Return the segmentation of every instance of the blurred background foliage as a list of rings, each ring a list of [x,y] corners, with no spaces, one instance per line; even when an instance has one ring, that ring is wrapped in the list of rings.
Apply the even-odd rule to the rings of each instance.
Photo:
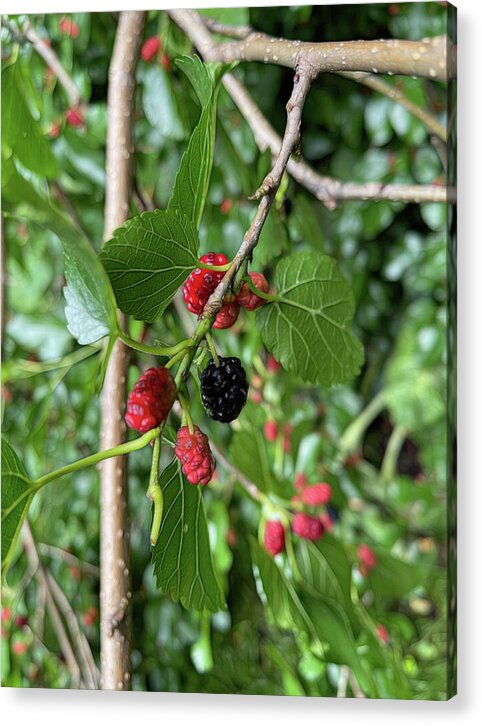
[[[148,534],[150,511],[145,497],[151,451],[141,451],[130,456],[134,646],[133,689],[223,693],[334,696],[346,675],[343,666],[315,654],[302,634],[280,627],[259,596],[259,576],[253,568],[249,542],[258,532],[261,510],[236,483],[236,469],[255,482],[260,473],[256,456],[243,439],[256,440],[270,466],[270,475],[289,499],[296,474],[305,473],[310,482],[325,480],[333,486],[332,531],[326,542],[335,542],[352,566],[351,597],[365,615],[355,643],[361,658],[367,658],[379,697],[441,699],[446,696],[446,429],[445,424],[446,210],[443,204],[409,205],[387,202],[346,202],[331,212],[290,179],[268,219],[252,264],[271,280],[274,264],[285,252],[314,249],[336,257],[357,298],[356,331],[364,342],[366,361],[361,376],[351,384],[327,390],[307,386],[274,367],[262,345],[253,316],[241,315],[234,328],[215,334],[222,355],[239,355],[250,375],[252,400],[234,427],[213,426],[193,395],[193,416],[231,465],[218,461],[217,479],[204,493],[216,564],[224,579],[229,610],[210,617],[187,611],[157,592],[150,562]],[[3,220],[8,257],[5,274],[7,297],[2,369],[3,431],[34,477],[98,449],[99,403],[95,390],[100,357],[98,348],[80,349],[67,331],[64,314],[62,251],[54,234],[22,213],[25,190],[45,187],[43,176],[17,164],[21,174],[4,182],[4,202],[12,212]],[[7,28],[2,30],[2,58],[5,68],[16,52],[27,105],[57,159],[58,171],[50,185],[51,194],[77,219],[98,250],[102,241],[107,75],[116,27],[115,13],[69,15],[80,30],[75,38],[62,31],[59,14],[30,17],[38,33],[50,42],[87,103],[83,126],[68,125],[66,95],[28,42],[17,46]],[[307,100],[302,129],[302,154],[319,172],[346,181],[445,183],[443,165],[423,125],[403,108],[348,79],[326,73],[314,85]],[[152,63],[139,62],[135,126],[136,176],[132,215],[147,205],[166,206],[183,150],[200,113],[192,89],[172,59],[191,50],[190,43],[164,13],[150,11],[145,35],[161,38],[161,53]],[[98,555],[99,521],[97,472],[93,468],[49,486],[34,500],[29,517],[42,562],[62,588],[98,661]],[[346,40],[383,37],[420,38],[446,32],[444,2],[384,5],[259,8],[217,11],[219,18],[281,36],[306,40]],[[214,169],[201,234],[203,253],[214,250],[230,256],[237,250],[255,208],[246,198],[256,189],[270,160],[257,149],[251,131],[224,89],[220,95]],[[45,608],[45,595],[19,546],[2,597],[2,684],[29,687],[70,687],[71,676]],[[292,73],[280,67],[252,63],[236,70],[271,123],[282,132]],[[386,78],[419,105],[445,120],[445,87],[422,79]],[[193,321],[181,308],[173,306],[151,328],[132,321],[131,335],[178,341]],[[364,541],[377,553],[378,567],[365,579],[356,568],[356,548]],[[269,443],[261,434],[265,421],[274,419],[289,434]],[[132,357],[131,386],[151,359]],[[345,690],[350,695],[358,690],[351,679]],[[19,29],[26,18],[11,18]]]

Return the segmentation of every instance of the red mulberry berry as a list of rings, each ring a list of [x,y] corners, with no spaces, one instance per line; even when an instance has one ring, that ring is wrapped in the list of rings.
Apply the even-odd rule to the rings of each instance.
[[[334,521],[330,516],[328,513],[322,513],[319,518],[326,532],[331,532],[333,529],[334,525]]]
[[[327,504],[330,501],[332,493],[332,489],[330,485],[326,483],[318,483],[306,487],[302,493],[301,498],[304,503],[310,506],[318,506]]]
[[[196,268],[188,277],[182,288],[183,297],[189,311],[197,315],[201,314],[209,297],[214,291],[221,281],[225,273],[217,271],[212,271]],[[222,266],[228,264],[228,259],[222,254],[209,253],[200,258],[201,262],[208,265]]]
[[[276,440],[278,432],[278,427],[276,421],[272,420],[267,420],[264,425],[264,433],[265,437],[268,441],[273,442]]]
[[[382,643],[386,645],[389,644],[390,640],[390,636],[388,631],[386,627],[382,624],[378,624],[376,627],[376,633]]]
[[[246,282],[241,287],[240,291],[237,296],[237,301],[239,305],[251,311],[255,310],[264,305],[266,301],[258,296],[250,290]],[[265,293],[267,293],[269,288],[268,282],[263,274],[256,272],[250,272],[249,277],[256,288]]]
[[[236,321],[238,317],[239,313],[239,306],[236,301],[224,303],[216,317],[216,318],[212,326],[217,329],[226,329],[232,326]]]
[[[159,38],[154,36],[147,38],[141,49],[141,55],[142,59],[146,62],[150,62],[157,54],[159,50],[160,46],[160,42]]]
[[[296,513],[293,519],[292,526],[293,533],[306,540],[315,541],[319,540],[323,535],[325,530],[323,524],[319,519],[303,513]]]
[[[67,111],[66,116],[66,120],[69,125],[75,127],[82,127],[84,124],[84,118],[82,110],[80,107],[73,107]]]
[[[80,33],[80,29],[77,23],[71,19],[65,16],[60,19],[59,24],[59,29],[62,34],[75,38],[79,37]]]
[[[277,555],[285,550],[285,531],[281,522],[275,520],[271,520],[266,523],[264,538],[265,549],[273,556]]]
[[[270,354],[268,358],[266,368],[267,366],[267,371],[274,374],[278,372],[282,367],[280,363]]]
[[[146,369],[135,385],[128,398],[125,420],[129,427],[144,433],[154,428],[167,418],[176,395],[176,385],[169,371],[164,367]]]
[[[357,553],[360,564],[360,570],[364,576],[371,570],[375,567],[377,563],[377,559],[376,555],[372,549],[366,544],[363,544],[358,547]]]
[[[188,481],[192,484],[196,485],[200,484],[205,485],[211,480],[215,469],[215,461],[209,446],[209,442],[207,436],[195,425],[192,435],[187,427],[183,427],[178,430],[175,449],[175,453],[182,466],[182,470]]]

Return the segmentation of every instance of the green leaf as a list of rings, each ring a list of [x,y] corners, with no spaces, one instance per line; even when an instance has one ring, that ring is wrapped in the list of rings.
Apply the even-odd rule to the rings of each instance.
[[[177,212],[157,210],[153,212],[146,212],[129,220],[114,232],[114,237],[104,245],[100,257],[108,274],[120,309],[124,312],[146,322],[153,322],[156,317],[162,313],[186,278],[199,262],[198,253],[199,243],[197,231],[192,221]]]
[[[162,473],[160,480],[164,501],[164,514],[159,536],[152,555],[154,570],[158,586],[163,593],[170,594],[174,601],[179,601],[186,608],[201,611],[207,610],[217,612],[225,607],[224,595],[215,570],[209,542],[206,514],[201,489],[188,483],[182,474],[178,460],[174,459]]]
[[[355,303],[350,287],[341,275],[335,261],[327,256],[314,252],[294,254],[281,260],[276,266],[276,281],[278,300],[259,309],[256,314],[257,323],[266,346],[286,370],[299,376],[304,381],[328,386],[349,381],[357,375],[363,362],[363,347],[349,327],[355,311]]]
[[[198,56],[183,56],[175,60],[176,66],[180,68],[189,80],[195,91],[202,107],[208,105],[211,99],[213,88],[213,82],[207,66],[201,60]]]
[[[163,68],[157,65],[139,67],[143,88],[142,98],[145,115],[150,125],[159,131],[162,136],[179,141],[188,136],[179,106],[179,101],[173,89],[170,77]]]
[[[252,481],[264,492],[276,491],[277,487],[271,472],[270,458],[268,454],[265,438],[250,431],[242,430],[234,433],[230,449],[230,459],[234,466],[242,472],[246,477]]]
[[[300,573],[306,582],[309,590],[323,598],[329,605],[330,601],[344,610],[356,633],[360,629],[360,623],[353,607],[351,596],[351,563],[344,550],[342,545],[331,536],[327,535],[315,544],[304,540],[299,540],[296,549],[296,554]]]
[[[2,480],[1,495],[2,523],[1,532],[1,543],[2,577],[4,578],[13,554],[20,530],[34,495],[33,483],[16,453],[7,441],[2,436],[1,447]]]
[[[53,232],[59,239],[63,247],[67,285],[64,289],[66,304],[65,311],[69,332],[83,345],[95,342],[108,334],[115,335],[117,328],[117,318],[115,298],[105,270],[88,240],[53,203],[34,186],[33,179],[27,180],[17,169],[10,158],[5,165],[7,179],[5,190],[2,186],[2,193],[15,211],[18,203],[21,216]]]
[[[367,576],[367,582],[376,595],[394,598],[400,598],[425,582],[429,573],[427,567],[420,564],[416,565],[410,564],[392,556],[379,548],[374,548],[376,553],[377,561],[377,565]]]
[[[203,66],[202,72],[199,62],[183,58],[178,64],[186,73],[203,105],[203,109],[198,123],[192,134],[180,165],[175,181],[171,198],[168,205],[168,211],[180,211],[193,222],[195,226],[199,228],[203,213],[212,169],[216,126],[216,110],[218,90],[219,86],[210,78],[210,86],[208,90],[207,69]]]
[[[48,141],[42,134],[38,123],[32,115],[26,101],[23,78],[17,63],[13,62],[3,70],[1,80],[1,102],[2,143],[6,145],[25,167],[47,178],[54,178],[58,172],[57,163]]]

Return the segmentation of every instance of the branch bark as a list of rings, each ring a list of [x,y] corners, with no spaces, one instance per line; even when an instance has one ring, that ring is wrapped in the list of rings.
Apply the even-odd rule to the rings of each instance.
[[[452,63],[447,64],[447,54],[450,62],[454,51],[452,46],[445,35],[414,41],[393,39],[369,41],[361,40],[356,41],[312,43],[273,37],[257,32],[251,32],[246,37],[230,42],[214,45],[211,60],[219,62],[244,61],[256,61],[280,65],[294,69],[302,62],[310,66],[315,75],[323,72],[356,71],[371,73],[410,75],[446,82],[448,73],[452,73]],[[196,17],[196,23],[204,25],[195,11],[183,10],[170,10],[170,16],[185,30],[183,24]],[[198,46],[200,51],[204,54],[203,46]],[[225,32],[227,26],[220,26]],[[246,30],[241,28],[240,35]]]
[[[101,688],[108,690],[130,690],[131,664],[130,601],[131,597],[130,552],[128,510],[127,462],[125,456],[106,460],[101,467],[101,528],[100,555],[101,571],[100,594],[101,628]],[[125,12],[120,13],[114,48],[109,71],[107,147],[106,158],[105,223],[104,238],[109,240],[113,231],[128,218],[132,179],[132,117],[135,87],[135,73],[145,20],[145,12]],[[117,340],[112,351],[106,375],[102,397],[101,448],[106,449],[120,444],[126,438],[123,415],[127,391],[128,352],[121,341]]]
[[[401,201],[407,203],[447,202],[456,200],[456,189],[435,185],[364,183],[344,183],[330,177],[321,176],[305,162],[288,159],[287,172],[299,183],[330,209],[335,209],[340,201],[357,200],[379,200]],[[278,155],[281,147],[281,138],[262,113],[245,87],[231,72],[223,76],[223,84],[251,128],[257,144],[262,152],[269,148],[273,156]],[[183,30],[199,50],[206,61],[216,61],[217,47],[205,22],[194,10],[170,10],[169,15]],[[218,31],[226,32],[226,26],[216,27]],[[247,29],[241,29],[244,34]]]

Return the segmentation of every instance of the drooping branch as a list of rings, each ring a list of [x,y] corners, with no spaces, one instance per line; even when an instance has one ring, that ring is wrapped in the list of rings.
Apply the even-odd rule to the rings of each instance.
[[[321,176],[305,162],[288,159],[287,170],[290,175],[330,209],[334,209],[339,202],[351,200],[371,200],[375,201],[386,200],[418,203],[455,201],[456,193],[454,189],[436,185],[365,183],[344,183],[330,177]],[[278,155],[281,147],[281,138],[262,113],[245,87],[231,72],[223,76],[223,84],[251,128],[257,144],[261,151],[269,149],[274,157]],[[192,10],[170,10],[169,15],[184,31],[200,51],[205,60],[215,60],[217,46],[206,24],[206,20]],[[226,32],[226,26],[212,25],[219,32]]]
[[[100,552],[101,574],[100,592],[101,620],[101,688],[109,690],[128,690],[130,686],[131,664],[130,629],[130,603],[131,593],[129,529],[128,514],[127,457],[110,458],[101,465],[101,535]],[[109,239],[116,228],[124,223],[129,214],[132,178],[132,122],[135,86],[135,73],[145,19],[145,12],[120,12],[114,48],[109,71],[107,149],[106,158],[105,222],[104,239]],[[126,438],[123,414],[127,393],[126,382],[128,367],[128,351],[118,338],[114,346],[107,370],[102,396],[101,449],[107,449],[119,445]]]
[[[222,304],[223,299],[231,286],[237,273],[244,261],[249,259],[258,241],[269,211],[291,155],[299,139],[299,132],[303,107],[313,78],[311,68],[302,62],[295,72],[292,94],[286,106],[287,118],[283,139],[272,169],[266,177],[254,197],[261,200],[253,220],[232,262],[231,266],[208,301],[201,317],[214,319]]]
[[[313,43],[272,37],[260,32],[251,32],[246,37],[230,42],[216,44],[212,52],[211,60],[220,62],[243,61],[256,61],[280,65],[294,69],[302,62],[311,67],[315,75],[322,72],[355,71],[406,75],[424,77],[444,82],[447,80],[447,51],[450,58],[453,51],[445,35],[416,41],[392,39]],[[174,20],[185,30],[184,24],[195,16],[197,24],[203,24],[196,11],[178,10],[169,11]],[[203,47],[198,45],[200,52],[204,53]],[[452,64],[448,63],[450,73]]]

